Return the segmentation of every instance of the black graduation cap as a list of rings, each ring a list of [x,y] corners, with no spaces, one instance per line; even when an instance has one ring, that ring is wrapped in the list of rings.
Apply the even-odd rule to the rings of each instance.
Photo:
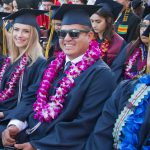
[[[57,11],[60,7],[61,6],[52,5],[51,7],[52,13],[52,17],[51,15],[52,19],[54,19],[54,17]]]
[[[36,27],[37,30],[39,30],[39,27],[36,20],[36,17],[41,14],[48,12],[43,10],[31,9],[24,8],[22,9],[21,9],[18,11],[9,15],[10,16],[5,17],[4,20],[13,20],[14,23],[18,23],[30,25]]]
[[[111,0],[96,0],[95,5],[99,5],[103,8],[102,9],[110,13],[115,20],[118,16],[123,7],[124,6],[119,3],[115,1]]]
[[[150,24],[145,31],[144,31],[142,35],[148,37],[149,37],[150,33]]]
[[[54,19],[58,20],[62,20],[62,25],[80,24],[82,25],[89,26],[91,27],[90,16],[97,11],[100,7],[100,6],[91,5],[87,5],[73,4],[63,4],[57,11],[54,17]]]
[[[0,28],[2,26],[3,22],[2,18],[7,16],[11,14],[10,13],[2,12],[0,12]]]
[[[13,0],[2,0],[3,3],[9,4],[13,2]]]

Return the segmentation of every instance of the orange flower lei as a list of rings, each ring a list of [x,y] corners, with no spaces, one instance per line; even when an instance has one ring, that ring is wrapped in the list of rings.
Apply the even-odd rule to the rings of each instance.
[[[108,40],[107,39],[103,39],[105,40],[100,44],[101,55],[102,59],[106,54],[108,50],[110,44]]]

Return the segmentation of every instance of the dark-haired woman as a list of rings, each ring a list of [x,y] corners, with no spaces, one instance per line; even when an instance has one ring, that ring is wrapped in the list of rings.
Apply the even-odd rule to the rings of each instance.
[[[96,34],[96,38],[99,43],[100,48],[101,52],[102,59],[106,62],[115,73],[116,74],[118,74],[119,70],[116,70],[114,63],[114,61],[117,61],[118,57],[118,55],[121,51],[125,45],[125,42],[123,38],[117,34],[114,30],[114,25],[113,27],[114,20],[112,14],[109,10],[104,7],[103,8],[94,13],[91,17],[91,21],[93,29]],[[118,80],[117,82],[119,82]]]
[[[117,80],[128,79],[139,78],[141,76],[146,73],[146,61],[147,57],[148,43],[148,37],[146,37],[142,35],[144,30],[149,26],[150,22],[150,14],[148,14],[143,20],[140,25],[140,31],[139,36],[136,41],[131,42],[126,46],[122,52],[118,57],[122,58],[118,64],[116,62],[116,68],[122,68],[122,73],[117,77],[119,78],[123,78]]]

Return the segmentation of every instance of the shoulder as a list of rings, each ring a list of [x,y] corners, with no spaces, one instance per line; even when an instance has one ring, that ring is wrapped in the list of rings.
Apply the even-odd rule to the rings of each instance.
[[[93,69],[99,70],[103,69],[110,70],[110,68],[101,58],[93,64],[90,68]]]
[[[140,18],[135,14],[131,12],[129,16],[129,20],[133,22],[135,21],[139,21],[140,23]]]
[[[136,85],[138,82],[138,80],[125,80],[121,82],[117,87],[114,93],[115,96],[117,96],[120,102],[119,101],[120,104],[124,102],[121,102],[125,100],[126,101],[129,96],[130,98],[130,96],[134,91],[134,89]]]

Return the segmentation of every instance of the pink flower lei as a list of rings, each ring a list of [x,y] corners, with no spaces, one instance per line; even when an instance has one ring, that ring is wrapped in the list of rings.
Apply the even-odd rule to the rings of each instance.
[[[145,55],[144,52],[143,53],[141,46],[140,48],[136,48],[136,50],[135,54],[131,55],[131,56],[127,62],[127,65],[126,66],[124,76],[125,74],[126,79],[132,79],[137,77],[143,73],[143,72],[146,68],[146,61],[145,64],[142,70],[136,73],[132,72],[131,71],[132,68],[134,63],[135,63],[136,60],[141,54],[142,56],[141,55],[143,62],[146,56],[143,55]]]
[[[3,101],[8,99],[14,95],[15,91],[15,89],[14,89],[18,81],[23,73],[25,69],[25,65],[26,66],[28,61],[28,57],[25,55],[23,55],[19,64],[15,69],[15,71],[11,74],[10,79],[10,81],[6,83],[6,87],[7,86],[3,91],[0,91],[0,102],[4,102]],[[5,71],[3,70],[7,71],[5,69],[2,70]],[[5,68],[6,67],[1,67],[3,68]]]
[[[56,91],[55,95],[49,97],[49,100],[48,97],[48,92],[55,78],[56,78],[59,71],[63,65],[66,56],[65,55],[63,52],[58,55],[56,59],[51,62],[49,66],[45,71],[43,75],[43,78],[40,84],[40,86],[37,93],[37,99],[33,106],[35,114],[34,115],[34,119],[38,119],[41,122],[45,121],[46,122],[50,122],[53,120],[51,119],[56,119],[61,112],[63,108],[63,104],[65,101],[65,97],[69,92],[71,88],[75,85],[74,79],[80,75],[81,73],[82,72],[89,68],[92,65],[100,58],[100,52],[98,42],[94,41],[93,40],[90,44],[89,48],[84,55],[82,60],[79,63],[71,65],[68,71],[65,71],[66,77],[65,77],[60,81],[60,85],[57,89],[56,87]]]
[[[0,87],[1,85],[2,79],[5,72],[7,68],[10,64],[10,58],[9,57],[5,58],[5,59],[0,71]]]

